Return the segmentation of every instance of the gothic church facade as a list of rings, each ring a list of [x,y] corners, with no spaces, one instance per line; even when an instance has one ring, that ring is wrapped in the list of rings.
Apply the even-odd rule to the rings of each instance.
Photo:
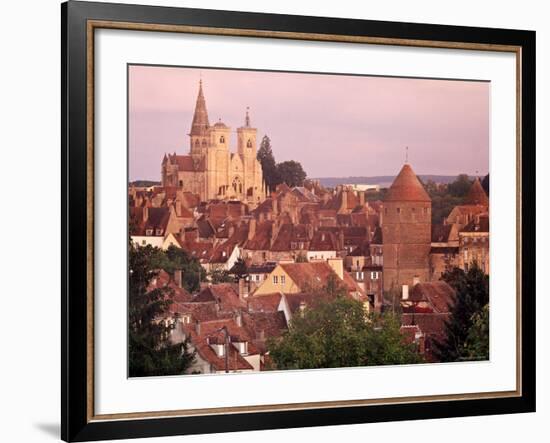
[[[237,153],[231,152],[230,147],[231,128],[220,121],[210,126],[201,80],[190,132],[190,150],[189,155],[165,154],[161,165],[162,187],[177,187],[185,192],[191,192],[200,196],[201,201],[220,200],[238,200],[247,203],[253,208],[264,200],[266,191],[261,166],[256,157],[257,151],[257,129],[251,127],[248,109],[245,118],[245,124],[237,129]]]

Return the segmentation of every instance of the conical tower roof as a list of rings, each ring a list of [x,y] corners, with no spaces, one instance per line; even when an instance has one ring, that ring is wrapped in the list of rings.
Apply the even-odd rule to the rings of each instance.
[[[431,202],[431,199],[409,164],[405,164],[393,182],[384,200],[397,202],[406,201],[427,202]]]
[[[199,90],[196,102],[195,111],[194,113],[190,135],[206,135],[206,132],[209,126],[209,122],[208,117],[205,100],[203,92],[202,83],[202,79],[199,84]]]
[[[476,178],[473,183],[467,195],[465,200],[465,204],[478,205],[482,205],[489,206],[489,200],[478,178]]]

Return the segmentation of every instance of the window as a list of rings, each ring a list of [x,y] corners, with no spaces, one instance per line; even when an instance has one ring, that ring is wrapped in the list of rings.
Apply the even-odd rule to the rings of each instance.
[[[183,187],[183,180],[179,180],[179,186],[182,187]]]
[[[149,236],[153,235],[153,229],[147,229],[146,231],[146,235]]]
[[[274,275],[273,278],[273,282],[274,284],[278,284],[278,276]]]
[[[376,271],[372,271],[371,274],[371,280],[377,280],[379,277],[379,273]]]
[[[412,213],[415,213],[415,208],[413,208],[415,207],[411,208]]]
[[[247,141],[247,146],[248,148],[252,148],[252,143],[250,139]]]
[[[222,135],[220,138],[220,143],[225,143],[225,137]]]
[[[161,229],[156,229],[156,235],[160,235],[158,236],[162,235],[163,230]]]
[[[146,245],[146,241],[144,238],[142,241],[142,245]]]
[[[280,278],[281,282],[281,285],[284,285],[286,280],[286,277],[283,275],[282,274]]]

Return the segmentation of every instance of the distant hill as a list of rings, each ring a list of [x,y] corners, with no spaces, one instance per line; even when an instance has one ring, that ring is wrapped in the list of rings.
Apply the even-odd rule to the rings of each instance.
[[[395,176],[383,176],[361,177],[355,177],[329,177],[315,178],[312,180],[319,180],[321,184],[326,187],[333,187],[344,184],[367,184],[374,185],[378,184],[382,187],[389,187],[395,178]],[[437,183],[447,184],[453,182],[457,177],[457,175],[419,175],[419,178],[424,182],[431,180]]]
[[[133,185],[137,187],[141,187],[160,186],[162,182],[158,181],[146,180],[137,180],[129,183],[131,184],[129,185]]]

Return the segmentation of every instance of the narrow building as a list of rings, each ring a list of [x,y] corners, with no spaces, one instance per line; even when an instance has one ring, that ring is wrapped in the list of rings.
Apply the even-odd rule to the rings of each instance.
[[[383,274],[384,292],[389,292],[399,295],[410,286],[418,282],[425,282],[429,280],[429,257],[431,246],[431,199],[409,164],[405,164],[391,186],[383,202],[382,215],[382,227],[384,270]],[[403,288],[406,284],[407,288]]]

